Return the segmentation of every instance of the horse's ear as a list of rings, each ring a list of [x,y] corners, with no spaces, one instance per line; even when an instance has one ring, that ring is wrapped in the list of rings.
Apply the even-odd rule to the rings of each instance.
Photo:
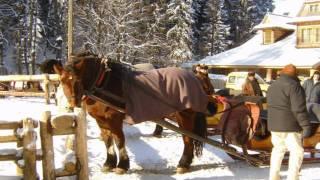
[[[55,73],[61,75],[62,75],[62,74],[64,70],[62,66],[55,64],[54,63],[53,68]]]

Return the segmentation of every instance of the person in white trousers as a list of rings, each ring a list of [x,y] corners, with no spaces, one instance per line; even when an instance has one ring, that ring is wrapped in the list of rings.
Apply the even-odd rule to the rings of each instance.
[[[271,133],[271,138],[273,146],[270,162],[270,169],[269,180],[280,180],[280,171],[283,158],[286,151],[290,152],[287,180],[299,180],[299,171],[303,160],[304,152],[302,141],[302,138],[311,136],[311,125],[308,119],[308,113],[307,115],[305,93],[297,77],[297,71],[294,65],[291,64],[284,67],[281,72],[279,79],[272,83],[267,92],[268,114],[268,128]]]
[[[283,158],[287,150],[289,150],[290,154],[289,161],[288,173],[287,179],[293,180],[297,180],[299,176],[299,170],[302,163],[304,154],[304,150],[302,144],[302,135],[301,133],[297,133],[291,132],[292,133],[280,132],[271,132],[273,148],[272,151],[270,163],[271,164],[270,169],[270,180],[280,180],[280,170]]]

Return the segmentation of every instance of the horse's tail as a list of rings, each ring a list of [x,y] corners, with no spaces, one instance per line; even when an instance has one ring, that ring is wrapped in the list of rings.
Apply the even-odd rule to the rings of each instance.
[[[204,113],[197,112],[196,115],[194,123],[194,127],[193,132],[199,136],[206,138],[207,136],[207,124],[206,117]],[[202,152],[204,144],[203,142],[196,140],[194,140],[194,151],[195,155],[199,157],[200,156],[202,155]]]

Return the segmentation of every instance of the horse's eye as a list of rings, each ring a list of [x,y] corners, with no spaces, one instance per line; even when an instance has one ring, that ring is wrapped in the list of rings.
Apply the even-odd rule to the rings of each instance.
[[[70,75],[68,79],[71,80],[74,78],[71,76]]]

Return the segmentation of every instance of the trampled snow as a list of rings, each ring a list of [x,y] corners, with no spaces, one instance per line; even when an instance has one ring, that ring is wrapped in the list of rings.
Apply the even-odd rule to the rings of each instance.
[[[175,169],[181,155],[183,148],[182,140],[180,135],[169,130],[165,130],[163,134],[163,138],[156,138],[151,135],[156,124],[149,122],[138,124],[133,126],[125,125],[126,145],[130,159],[131,167],[128,173],[124,175],[117,175],[114,173],[104,173],[100,171],[106,158],[106,150],[104,145],[100,138],[100,131],[96,123],[92,118],[88,116],[88,127],[87,131],[88,137],[88,147],[89,163],[90,179],[95,180],[103,180],[107,179],[118,180],[130,180],[139,179],[144,180],[197,179],[208,180],[215,179],[228,180],[267,179],[269,167],[258,168],[250,165],[243,161],[234,161],[224,152],[206,144],[202,158],[195,158],[192,165],[191,172],[181,175],[175,174]],[[47,106],[44,99],[38,98],[20,98],[9,97],[0,99],[0,103],[1,115],[0,120],[19,120],[26,117],[40,120],[42,111],[49,110],[54,114],[57,113],[57,107],[52,104]],[[312,164],[310,165],[303,165],[301,172],[301,180],[311,180],[320,179],[320,168],[319,164]],[[55,157],[56,167],[61,167],[61,163],[66,152],[64,145],[66,136],[58,137],[54,138]],[[14,162],[0,162],[0,180],[9,179],[17,179]],[[15,144],[10,143],[8,144],[0,144],[0,149],[15,148]],[[38,172],[41,178],[42,172],[41,164],[38,160],[37,167]],[[286,166],[284,166],[281,174],[285,179],[286,175]],[[37,143],[37,148],[41,148],[39,137]],[[69,179],[76,179],[74,178],[59,178],[64,180]]]

